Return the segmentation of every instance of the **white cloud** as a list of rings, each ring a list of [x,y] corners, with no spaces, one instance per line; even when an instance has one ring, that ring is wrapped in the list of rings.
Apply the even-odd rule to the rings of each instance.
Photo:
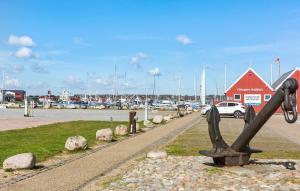
[[[34,46],[35,44],[32,39],[31,37],[27,36],[20,36],[10,35],[8,39],[8,44],[16,46]]]
[[[183,34],[184,35],[178,35],[176,38],[176,40],[180,43],[184,45],[187,45],[193,43],[193,42],[190,38]]]
[[[33,53],[31,49],[26,47],[21,47],[15,54],[16,57],[23,58],[28,58],[33,57]]]
[[[161,74],[160,70],[157,66],[156,68],[154,68],[148,71],[150,75],[155,76],[160,76]]]
[[[148,55],[142,52],[137,53],[135,56],[134,55],[131,59],[131,64],[135,65],[136,67],[140,68],[141,66],[140,62],[144,59],[148,58]]]
[[[102,85],[106,86],[110,84],[109,81],[105,80],[101,78],[97,78],[97,80],[96,78],[94,82],[98,85]]]
[[[72,84],[70,85],[75,84],[81,83],[81,80],[76,77],[77,76],[69,75],[65,81],[67,84]]]
[[[10,76],[5,76],[5,82],[4,80],[5,87],[6,89],[11,88],[19,88],[21,87],[21,83],[18,79],[12,78],[8,77]]]
[[[77,46],[78,47],[86,48],[91,46],[92,45],[88,42],[87,42],[83,39],[79,37],[74,37],[72,40],[73,44]]]
[[[246,53],[263,52],[268,51],[273,49],[274,48],[274,44],[255,44],[257,45],[240,46],[232,47],[228,47],[223,49],[223,52],[230,54],[241,54]]]

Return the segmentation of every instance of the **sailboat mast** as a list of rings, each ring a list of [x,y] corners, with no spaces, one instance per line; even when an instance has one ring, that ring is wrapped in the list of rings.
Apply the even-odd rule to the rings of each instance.
[[[205,71],[206,69],[204,64],[204,68],[202,73],[201,86],[201,96],[200,94],[201,100],[201,104],[204,105],[205,105],[206,91],[206,77],[205,75],[206,71]]]
[[[197,101],[197,97],[196,88],[196,73],[194,73],[194,95],[195,103]]]

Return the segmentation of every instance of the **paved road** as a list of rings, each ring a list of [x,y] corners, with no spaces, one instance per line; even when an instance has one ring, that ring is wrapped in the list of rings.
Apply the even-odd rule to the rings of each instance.
[[[203,118],[199,117],[200,113],[194,113],[194,114],[178,119],[174,120],[167,124],[153,129],[152,130],[134,137],[124,140],[124,141],[103,149],[92,154],[71,162],[64,165],[36,175],[3,189],[3,190],[16,191],[22,191],[26,190],[35,191],[47,190],[48,191],[53,190],[57,191],[62,190],[62,191],[78,189],[87,182],[91,181],[95,178],[100,176],[110,170],[110,168],[118,166],[123,161],[129,160],[132,157],[142,152],[155,144],[159,144],[161,140],[173,138],[178,133],[200,122]]]
[[[128,121],[128,110],[95,110],[73,109],[38,109],[34,110],[34,117],[24,117],[24,109],[0,109],[0,131],[15,129],[27,128],[36,126],[58,122],[70,121],[79,120],[108,120],[112,119],[118,121]],[[142,109],[137,112],[139,119],[144,119],[144,113]],[[156,113],[149,112],[149,117],[152,118]],[[170,112],[157,112],[165,114]]]

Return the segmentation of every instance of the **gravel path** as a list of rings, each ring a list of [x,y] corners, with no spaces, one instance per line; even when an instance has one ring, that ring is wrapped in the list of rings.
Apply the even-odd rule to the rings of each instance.
[[[140,135],[127,139],[121,142],[103,149],[92,154],[71,162],[59,167],[43,172],[32,177],[21,181],[4,188],[3,190],[28,190],[32,191],[37,190],[37,191],[44,190],[71,190],[78,189],[88,183],[110,171],[110,170],[119,166],[123,162],[128,160],[151,146],[158,145],[174,137],[175,135],[184,130],[191,127],[200,121],[199,113],[194,113],[183,118],[177,119],[170,122],[165,125],[160,126]]]
[[[249,165],[244,167],[227,167],[221,168],[210,166],[211,160],[210,158],[202,156],[191,157],[173,156],[169,156],[164,159],[146,159],[138,163],[135,168],[127,172],[120,180],[113,182],[104,190],[107,191],[123,191],[127,190],[146,191],[191,191],[210,190],[214,191],[219,190],[243,191],[274,190],[300,190],[300,172],[299,168],[300,161],[289,161],[295,164],[295,170],[289,170],[285,167],[287,160],[262,160],[256,161]]]

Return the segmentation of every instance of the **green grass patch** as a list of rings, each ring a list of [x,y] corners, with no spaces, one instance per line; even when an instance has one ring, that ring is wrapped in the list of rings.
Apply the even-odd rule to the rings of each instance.
[[[199,150],[211,150],[212,146],[209,136],[206,124],[199,124],[177,136],[175,139],[165,146],[167,153],[171,155],[184,156],[199,156]],[[251,141],[250,145],[254,148],[262,149],[264,151],[261,153],[256,153],[252,155],[252,158],[257,158],[270,159],[274,158],[281,159],[300,159],[300,148],[297,144],[290,141],[282,137],[278,136],[272,135],[268,132],[263,132],[256,135],[254,139]],[[228,128],[221,129],[223,138],[229,145],[236,139],[240,132],[240,129]]]
[[[210,174],[219,174],[223,172],[224,172],[221,168],[215,167],[210,167],[212,168],[204,169]]]
[[[86,138],[88,142],[88,146],[92,146],[97,143],[96,138],[96,131],[103,128],[110,128],[114,129],[117,125],[122,124],[128,125],[128,122],[120,122],[98,121],[71,121],[73,122],[54,123],[56,124],[43,125],[32,128],[23,129],[6,131],[0,132],[0,164],[8,157],[17,154],[27,152],[31,152],[36,155],[38,162],[45,160],[50,157],[63,152],[66,139],[71,136],[80,135]],[[118,137],[114,137],[114,139],[118,139]],[[142,126],[141,122],[139,126]]]
[[[103,189],[108,187],[108,185],[109,187],[111,183],[116,182],[122,180],[122,175],[118,175],[113,177],[112,177],[107,180],[103,181],[101,185]]]

